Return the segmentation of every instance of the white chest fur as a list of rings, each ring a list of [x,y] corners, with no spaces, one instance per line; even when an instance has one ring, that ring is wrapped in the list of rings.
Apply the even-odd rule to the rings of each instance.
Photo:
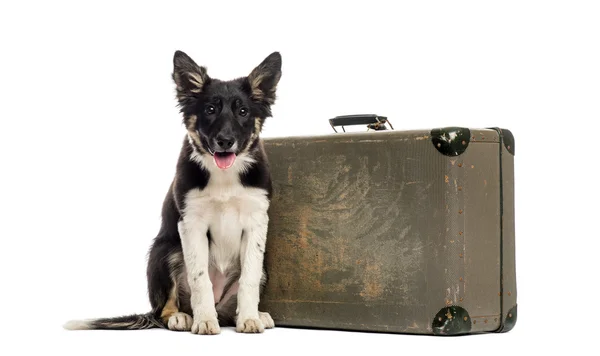
[[[210,233],[211,241],[209,248],[210,267],[215,267],[222,273],[226,273],[229,267],[239,262],[239,257],[243,230],[251,226],[254,213],[258,211],[266,211],[268,207],[265,191],[261,189],[244,187],[240,184],[227,186],[210,184],[203,190],[195,189],[188,192],[185,201],[185,219],[192,220],[199,220],[203,223],[198,226],[206,226]]]
[[[185,200],[184,219],[189,221],[195,220],[200,224],[191,225],[205,226],[210,233],[211,241],[209,248],[209,268],[226,275],[230,268],[239,267],[242,233],[256,223],[255,219],[258,213],[266,212],[269,205],[265,190],[257,188],[244,187],[240,181],[239,175],[246,167],[249,162],[246,157],[240,156],[231,168],[224,170],[219,169],[209,157],[197,157],[209,171],[210,177],[208,184],[204,189],[194,189],[188,192]]]

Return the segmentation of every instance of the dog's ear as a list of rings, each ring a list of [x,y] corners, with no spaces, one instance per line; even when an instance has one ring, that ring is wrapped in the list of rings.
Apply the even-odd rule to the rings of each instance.
[[[174,67],[172,77],[176,85],[177,97],[181,103],[187,98],[191,98],[202,92],[202,88],[210,78],[208,77],[206,68],[198,65],[185,53],[179,50],[174,53],[173,62]]]
[[[265,101],[269,104],[273,104],[276,98],[276,88],[281,76],[281,69],[282,59],[279,52],[274,52],[264,59],[262,63],[255,68],[248,77],[249,82],[253,99],[259,101]]]

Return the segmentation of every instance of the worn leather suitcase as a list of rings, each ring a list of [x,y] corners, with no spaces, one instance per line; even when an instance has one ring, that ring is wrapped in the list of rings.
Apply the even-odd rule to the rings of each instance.
[[[510,331],[517,320],[515,256],[514,198],[514,139],[510,131],[503,129],[474,129],[454,127],[409,131],[389,130],[383,125],[367,132],[347,132],[307,137],[265,138],[265,146],[271,166],[274,187],[266,254],[267,282],[260,309],[270,312],[277,326],[396,333],[451,335]],[[350,124],[366,123],[359,120]]]

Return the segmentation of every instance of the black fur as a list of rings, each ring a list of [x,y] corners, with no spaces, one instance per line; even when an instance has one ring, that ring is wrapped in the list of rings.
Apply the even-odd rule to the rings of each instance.
[[[182,255],[182,250],[178,227],[186,193],[195,188],[204,189],[211,178],[207,170],[191,158],[194,152],[206,153],[225,152],[244,153],[253,157],[255,161],[239,178],[244,186],[264,189],[271,199],[272,189],[268,161],[259,137],[260,132],[266,119],[271,116],[271,106],[275,100],[275,90],[281,74],[281,56],[276,52],[269,56],[247,76],[228,81],[223,81],[209,77],[206,68],[199,66],[183,52],[176,51],[173,60],[173,79],[176,86],[178,103],[188,134],[184,140],[176,166],[176,174],[163,202],[161,227],[153,242],[148,254],[147,277],[149,299],[152,308],[150,313],[115,318],[97,319],[87,326],[93,329],[140,329],[166,326],[160,315],[168,301],[175,282],[172,276],[179,276],[183,267],[183,260],[175,258]],[[191,307],[186,292],[178,290],[178,310],[192,315]],[[218,141],[224,137],[235,142],[235,149],[220,146]],[[220,322],[231,324],[234,315],[219,315]],[[208,237],[211,244],[209,231]]]

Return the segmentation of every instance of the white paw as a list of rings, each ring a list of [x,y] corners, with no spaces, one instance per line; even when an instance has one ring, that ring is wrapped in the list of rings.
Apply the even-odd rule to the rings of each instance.
[[[269,313],[267,312],[259,312],[259,317],[264,326],[265,330],[266,329],[274,328],[275,325],[273,320]]]
[[[206,335],[215,335],[220,334],[220,327],[217,319],[212,319],[208,320],[200,320],[198,321],[194,320],[192,325],[191,332],[195,334]]]
[[[243,333],[260,333],[264,332],[265,326],[260,319],[248,318],[245,319],[239,318],[236,324],[236,331]]]
[[[185,313],[178,312],[169,317],[168,324],[168,329],[175,331],[190,331],[192,328],[193,320],[191,316]]]

